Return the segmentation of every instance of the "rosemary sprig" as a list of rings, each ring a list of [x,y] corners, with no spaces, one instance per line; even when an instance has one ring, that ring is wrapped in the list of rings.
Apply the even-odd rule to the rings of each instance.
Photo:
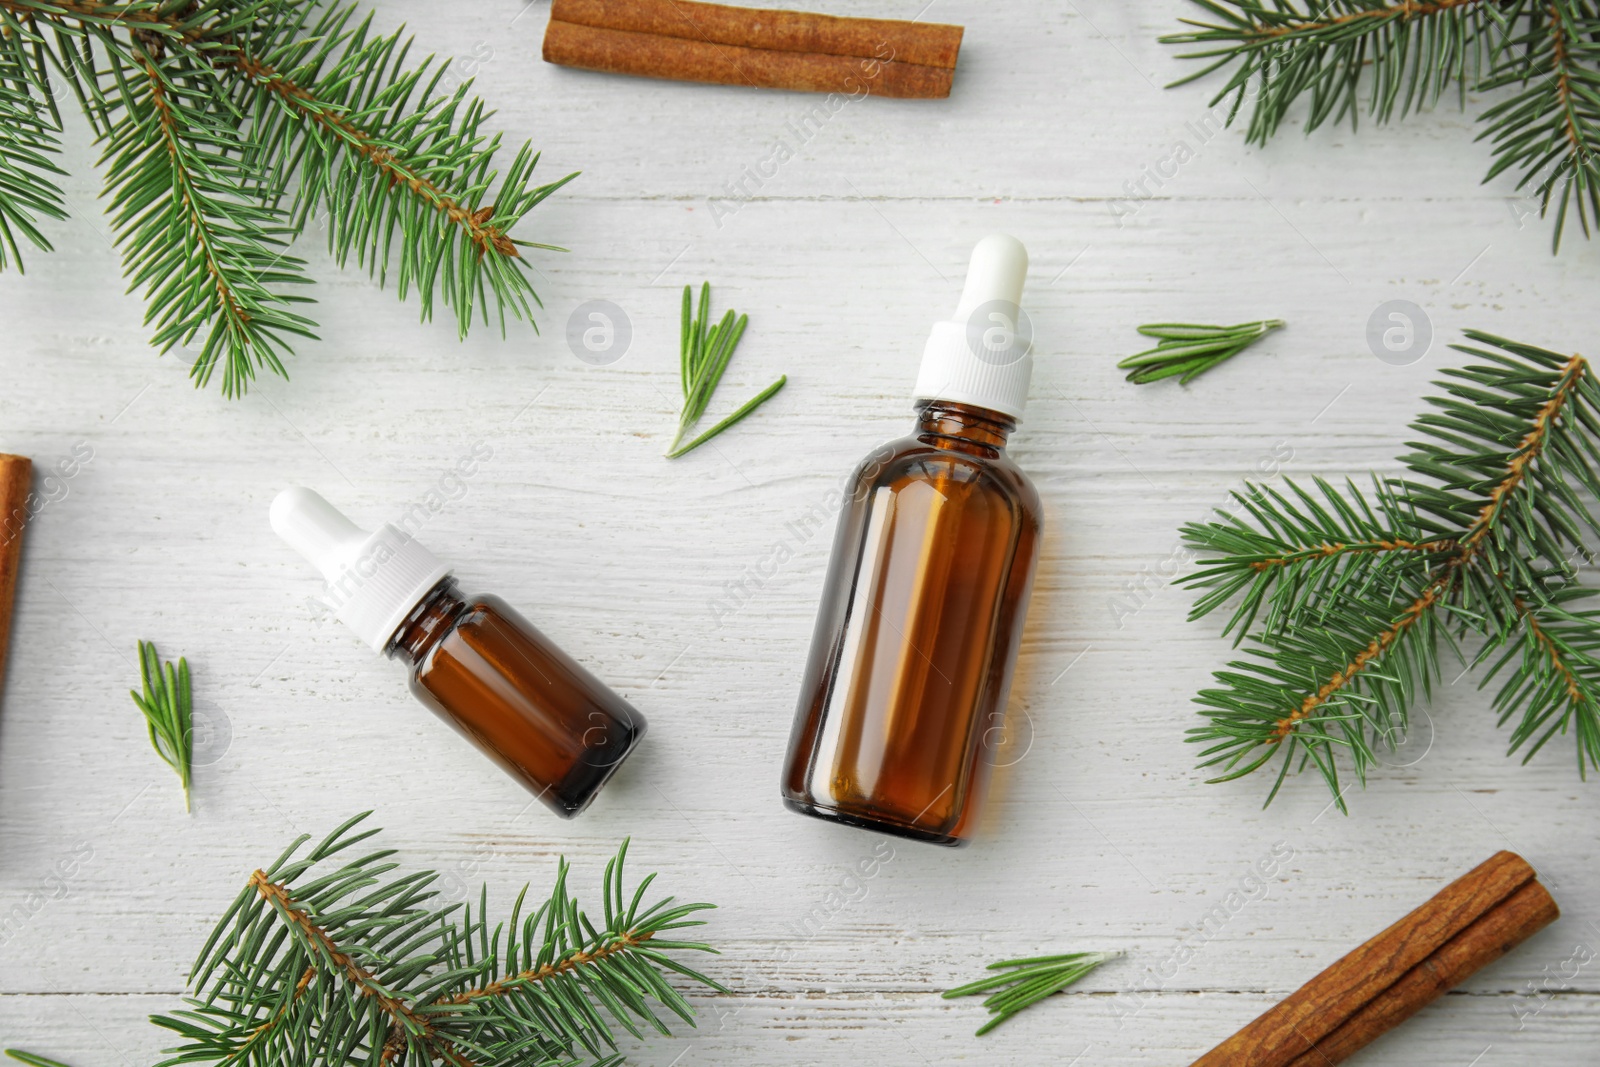
[[[36,1054],[16,1049],[4,1049],[5,1054],[11,1058],[33,1067],[68,1067],[65,1064]]]
[[[1138,333],[1159,339],[1157,346],[1121,360],[1116,366],[1131,371],[1125,379],[1136,384],[1143,384],[1178,375],[1181,385],[1246,349],[1268,333],[1285,326],[1284,320],[1272,319],[1226,326],[1173,323],[1150,324],[1138,327]]]
[[[1121,956],[1122,952],[1090,952],[1004,960],[988,965],[988,970],[1001,972],[945,992],[942,998],[949,999],[999,989],[982,1002],[993,1017],[976,1031],[976,1036],[982,1036],[1019,1012],[1083,978],[1103,963]]]
[[[139,652],[144,694],[130,690],[131,696],[146,718],[151,742],[158,755],[177,772],[183,788],[186,812],[191,810],[190,795],[193,731],[192,726],[192,697],[189,670],[185,659],[181,658],[175,667],[169,660],[163,668],[154,643],[139,641]]]
[[[680,373],[684,403],[676,433],[666,455],[668,459],[682,456],[740,421],[783,388],[787,380],[785,374],[713,427],[684,444],[680,444],[703,414],[747,326],[748,316],[728,310],[717,324],[709,327],[710,285],[707,281],[702,287],[697,315],[693,306],[692,287],[686,285],[683,292],[680,337]]]

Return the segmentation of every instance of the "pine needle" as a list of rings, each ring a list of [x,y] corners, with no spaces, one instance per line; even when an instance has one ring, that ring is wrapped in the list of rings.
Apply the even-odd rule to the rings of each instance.
[[[1284,320],[1272,319],[1225,326],[1173,323],[1150,324],[1138,327],[1138,333],[1159,339],[1156,347],[1125,358],[1116,365],[1121,369],[1132,369],[1125,379],[1136,384],[1145,384],[1181,374],[1180,384],[1185,384],[1197,376],[1240,353],[1274,330],[1284,327]]]
[[[1194,0],[1206,16],[1182,20],[1185,30],[1161,38],[1162,42],[1192,48],[1178,57],[1204,64],[1172,85],[1181,85],[1219,72],[1227,81],[1212,99],[1206,121],[1243,119],[1249,143],[1264,144],[1295,114],[1307,134],[1323,124],[1348,120],[1353,130],[1363,112],[1381,124],[1426,109],[1452,95],[1465,108],[1469,91],[1497,99],[1478,115],[1479,139],[1491,143],[1494,160],[1483,181],[1516,172],[1514,215],[1552,217],[1552,251],[1558,251],[1563,230],[1573,223],[1586,238],[1600,222],[1600,9],[1592,0],[1499,3],[1477,0],[1428,3],[1362,0]]]
[[[1123,956],[1121,952],[1089,952],[1003,960],[990,964],[988,970],[1001,972],[945,992],[942,998],[949,999],[996,990],[982,1002],[992,1017],[974,1033],[976,1037],[983,1035],[1023,1010],[1082,979],[1105,962]]]
[[[190,796],[193,732],[190,675],[186,660],[181,657],[176,666],[169,662],[162,666],[154,643],[139,641],[143,694],[130,690],[131,696],[146,718],[152,747],[163,760],[176,771],[182,784],[186,812],[191,810]]]
[[[162,352],[184,347],[193,356],[189,374],[198,388],[217,376],[224,396],[238,397],[262,371],[285,376],[292,343],[316,337],[305,261],[290,253],[297,238],[315,229],[339,265],[354,264],[416,302],[425,321],[441,306],[450,310],[463,337],[474,322],[532,321],[539,302],[523,250],[555,246],[512,236],[527,214],[573,176],[536,185],[537,154],[529,144],[505,153],[487,107],[434,58],[408,64],[412,41],[401,32],[384,33],[350,0],[161,0],[0,0],[0,271],[22,267],[23,248],[51,249],[39,222],[66,216],[59,164],[60,100],[77,99],[101,146],[110,221],[130,289],[144,291],[152,345]]]
[[[1270,766],[1269,804],[1289,775],[1314,768],[1344,811],[1344,766],[1358,783],[1407,737],[1411,709],[1464,667],[1480,670],[1481,686],[1495,685],[1492,710],[1510,730],[1509,750],[1528,761],[1556,737],[1571,739],[1580,775],[1600,766],[1600,615],[1588,566],[1600,552],[1600,376],[1585,358],[1467,330],[1467,343],[1453,346],[1468,362],[1446,369],[1404,440],[1400,474],[1372,475],[1369,492],[1352,482],[1246,484],[1226,510],[1182,528],[1183,541],[1198,553],[1197,568],[1177,581],[1201,591],[1190,618],[1221,611],[1224,631],[1244,647],[1196,697],[1205,723],[1188,730],[1213,781],[1229,781]]]
[[[680,335],[680,374],[684,403],[675,435],[666,453],[667,459],[680,457],[742,420],[784,387],[788,378],[782,376],[713,427],[680,446],[684,438],[694,427],[704,412],[727,367],[748,323],[748,315],[738,315],[730,308],[715,326],[709,326],[710,283],[704,282],[697,314],[694,308],[692,287],[686,285],[683,293]]]
[[[541,901],[527,885],[497,917],[491,917],[486,886],[463,905],[441,900],[438,871],[399,872],[393,851],[371,841],[378,833],[361,814],[349,820],[317,844],[302,836],[273,862],[255,870],[200,950],[189,981],[190,994],[175,1011],[150,1018],[178,1039],[164,1065],[307,1067],[463,1067],[467,1065],[619,1064],[618,1045],[624,1034],[640,1041],[648,1031],[670,1037],[669,1017],[693,1027],[696,1010],[677,986],[686,983],[720,993],[728,990],[689,965],[689,956],[716,951],[701,942],[680,939],[712,905],[647,894],[655,875],[634,882],[624,874],[627,841],[606,864],[594,907],[581,908],[564,860],[558,861],[550,894]]]

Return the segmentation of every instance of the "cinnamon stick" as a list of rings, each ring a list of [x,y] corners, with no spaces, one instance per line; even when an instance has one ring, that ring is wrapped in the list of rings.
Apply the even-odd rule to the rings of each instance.
[[[547,62],[584,69],[666,79],[807,91],[908,98],[935,98],[949,96],[963,32],[959,26],[890,20],[842,18],[811,13],[747,8],[682,0],[554,0],[542,52]]]
[[[3,692],[6,655],[9,646],[12,612],[20,566],[23,530],[28,520],[27,500],[31,487],[32,462],[26,457],[0,454],[0,692]]]
[[[1543,885],[1532,880],[1407,973],[1401,979],[1307,1051],[1290,1062],[1289,1067],[1322,1067],[1340,1062],[1402,1022],[1489,963],[1499,958],[1559,917],[1559,908]]]
[[[949,68],[955,68],[964,29],[958,26],[897,20],[838,17],[806,12],[749,8],[685,0],[552,0],[552,18],[571,24],[668,36],[741,47],[846,56],[890,58],[902,62]]]
[[[1503,850],[1443,889],[1430,900],[1323,971],[1306,984],[1195,1062],[1193,1067],[1299,1067],[1337,1062],[1409,1016],[1454,984],[1553,920],[1559,912],[1524,859]]]

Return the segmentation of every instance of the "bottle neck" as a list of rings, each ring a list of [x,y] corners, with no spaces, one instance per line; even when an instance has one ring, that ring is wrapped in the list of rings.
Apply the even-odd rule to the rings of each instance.
[[[917,402],[918,416],[917,437],[927,443],[938,447],[998,456],[1003,451],[1009,435],[1016,428],[1016,419],[978,406],[934,399]]]
[[[385,650],[389,657],[402,659],[412,666],[418,665],[425,657],[429,649],[452,628],[456,620],[466,608],[465,600],[458,594],[456,579],[447,577],[437,583],[415,606],[397,630]]]

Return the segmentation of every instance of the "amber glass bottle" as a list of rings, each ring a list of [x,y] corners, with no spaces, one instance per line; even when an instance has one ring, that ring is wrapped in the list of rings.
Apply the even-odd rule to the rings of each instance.
[[[1030,481],[1002,451],[1015,420],[982,408],[934,401],[922,407],[916,433],[872,457],[856,471],[837,533],[789,752],[783,799],[795,810],[950,845],[963,841],[989,766],[983,738],[997,736],[1023,624],[1039,544],[1039,499]]]
[[[934,328],[919,383],[916,432],[872,455],[855,471],[839,522],[782,780],[782,799],[794,811],[949,846],[965,843],[993,757],[983,742],[999,735],[1038,553],[1040,506],[1036,489],[1004,451],[1025,397],[1032,357],[1025,340],[1011,339],[992,351],[969,344],[965,317],[1008,303],[1014,328],[1027,256],[1016,241],[996,235],[978,245],[954,329]]]
[[[499,598],[488,596],[462,597],[443,563],[393,524],[366,534],[312,490],[297,486],[278,495],[271,508],[273,529],[323,572],[334,614],[374,648],[408,664],[412,692],[559,815],[573,817],[584,809],[645,733],[645,720],[628,703],[565,654]]]
[[[409,665],[411,692],[561,816],[573,817],[584,809],[646,731],[645,719],[631,706],[553,644],[500,598],[480,595],[465,599],[458,594],[455,579],[445,578],[417,605],[388,646],[388,655]]]

